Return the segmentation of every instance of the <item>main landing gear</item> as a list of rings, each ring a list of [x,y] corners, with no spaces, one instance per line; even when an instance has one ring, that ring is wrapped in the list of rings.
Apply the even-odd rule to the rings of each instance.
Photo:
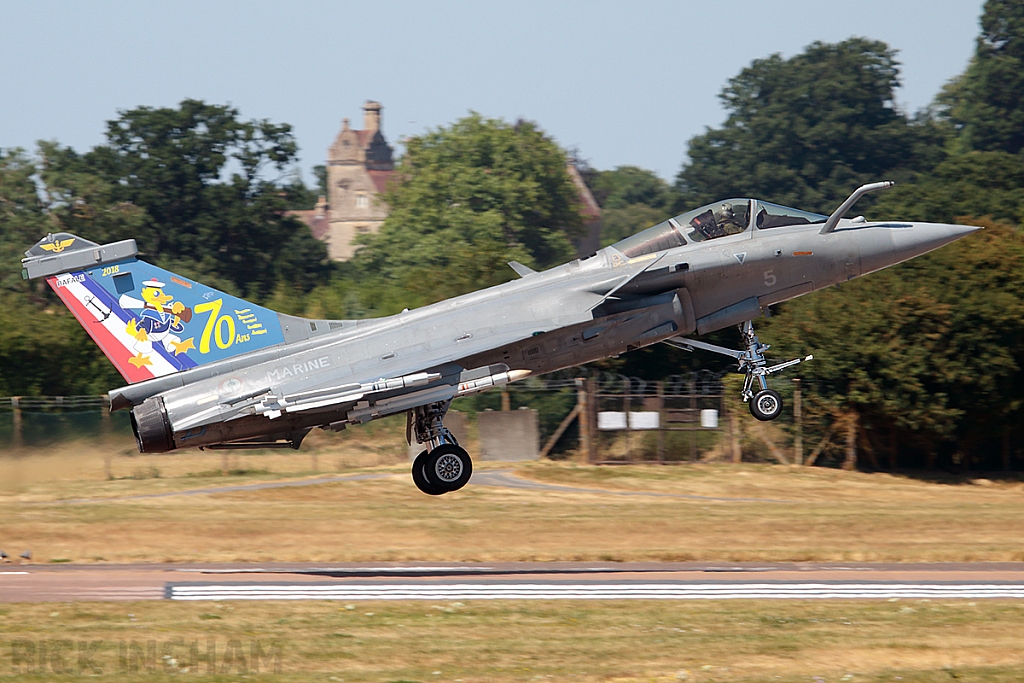
[[[427,444],[427,450],[422,451],[414,460],[412,468],[412,478],[417,487],[423,492],[429,495],[439,495],[460,489],[469,481],[472,473],[472,461],[467,452],[459,446],[454,436],[443,424],[443,418],[452,401],[448,400],[417,407],[410,413],[407,434],[410,441],[414,435],[417,442]]]
[[[748,402],[751,414],[758,420],[769,421],[779,417],[783,408],[783,402],[779,393],[768,388],[767,376],[813,358],[812,355],[769,366],[763,354],[770,346],[761,344],[753,329],[752,322],[748,320],[738,326],[746,348],[742,352],[699,341],[678,337],[668,340],[672,345],[686,350],[701,349],[729,356],[738,361],[738,370],[746,374],[741,394],[744,402]],[[755,394],[755,380],[757,390]]]

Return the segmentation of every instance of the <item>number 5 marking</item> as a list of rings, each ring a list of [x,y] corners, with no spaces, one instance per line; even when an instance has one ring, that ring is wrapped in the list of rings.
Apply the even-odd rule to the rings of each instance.
[[[777,283],[777,279],[773,272],[773,268],[764,272],[764,283],[766,287],[772,287]]]

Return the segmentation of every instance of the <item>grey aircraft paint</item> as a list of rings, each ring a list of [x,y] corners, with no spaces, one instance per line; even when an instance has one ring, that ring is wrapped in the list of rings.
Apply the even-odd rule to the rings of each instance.
[[[977,230],[969,226],[840,218],[860,195],[892,183],[876,183],[860,188],[829,218],[750,199],[727,199],[678,216],[589,256],[539,273],[513,262],[517,280],[384,318],[358,321],[309,320],[272,313],[135,260],[134,241],[100,246],[66,234],[44,238],[23,259],[26,277],[45,277],[131,384],[110,392],[112,409],[130,409],[140,452],[163,452],[186,447],[262,447],[285,444],[295,447],[312,427],[335,429],[400,412],[409,413],[409,437],[425,444],[423,477],[413,476],[423,491],[440,494],[464,484],[472,463],[442,423],[451,399],[536,374],[586,363],[662,341],[732,355],[748,378],[743,393],[758,419],[774,419],[782,408],[778,395],[768,389],[766,377],[801,360],[769,367],[750,323],[768,307],[924,254]],[[140,354],[134,317],[127,338],[81,279],[144,267],[151,319],[165,320],[175,334],[160,352],[174,367],[141,382],[132,379],[136,372],[151,371],[162,362],[155,352]],[[184,323],[153,292],[166,278],[189,288],[178,295],[188,313],[210,310],[223,297],[234,313],[217,318],[220,305],[208,318],[197,348]],[[746,347],[742,352],[723,349],[689,337],[740,324]],[[112,342],[97,325],[114,330]],[[241,335],[242,320],[254,334]],[[265,323],[271,334],[257,337]]]

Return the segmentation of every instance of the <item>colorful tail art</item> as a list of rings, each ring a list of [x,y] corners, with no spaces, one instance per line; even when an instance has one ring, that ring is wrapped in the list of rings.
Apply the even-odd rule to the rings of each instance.
[[[29,250],[23,260],[25,277],[43,277],[127,381],[133,383],[191,368],[281,343],[284,339],[278,314],[136,259],[137,250],[133,239],[102,246],[67,233],[60,233],[43,239]]]

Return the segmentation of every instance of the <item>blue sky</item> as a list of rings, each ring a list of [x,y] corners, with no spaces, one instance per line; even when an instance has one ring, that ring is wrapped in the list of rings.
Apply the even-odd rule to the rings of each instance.
[[[815,40],[834,42],[856,35],[882,40],[898,50],[903,72],[899,104],[910,112],[927,105],[944,83],[964,70],[978,34],[982,0],[860,0],[856,2],[825,2],[821,0],[628,2],[488,1],[401,2],[279,1],[263,0],[196,2],[0,0],[0,146],[34,148],[37,139],[54,139],[83,151],[103,141],[104,122],[138,105],[171,106],[188,97],[237,106],[244,117],[291,123],[301,148],[303,177],[311,183],[310,168],[323,160],[343,117],[360,122],[362,102],[374,98],[384,105],[384,133],[393,142],[451,122],[473,110],[489,117],[534,119],[565,147],[574,147],[598,169],[630,164],[648,168],[671,181],[685,157],[687,140],[725,119],[717,95],[726,81],[753,60],[778,52],[790,57]]]

